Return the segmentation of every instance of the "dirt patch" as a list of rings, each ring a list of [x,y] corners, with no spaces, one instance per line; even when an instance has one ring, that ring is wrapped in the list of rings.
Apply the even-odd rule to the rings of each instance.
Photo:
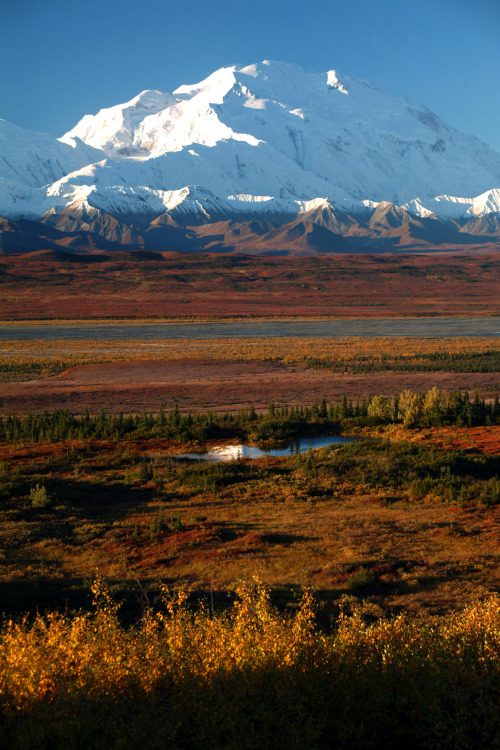
[[[100,384],[113,386],[137,384],[152,385],[156,384],[163,385],[187,385],[208,384],[225,380],[252,381],[257,377],[264,376],[272,377],[282,373],[286,367],[278,363],[237,361],[225,360],[221,361],[183,359],[179,360],[148,360],[133,362],[115,362],[75,367],[51,379],[62,384],[74,384],[79,386]]]

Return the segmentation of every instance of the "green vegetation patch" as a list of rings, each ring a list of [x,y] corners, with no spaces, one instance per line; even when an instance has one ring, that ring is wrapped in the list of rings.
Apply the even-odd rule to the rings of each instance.
[[[347,370],[354,374],[365,374],[385,372],[411,373],[420,372],[488,373],[500,371],[500,350],[490,350],[489,351],[453,352],[433,352],[404,355],[393,355],[383,354],[378,357],[371,355],[357,355],[349,358],[315,357],[309,356],[305,358],[306,366],[312,369],[327,369],[336,372],[343,372]]]

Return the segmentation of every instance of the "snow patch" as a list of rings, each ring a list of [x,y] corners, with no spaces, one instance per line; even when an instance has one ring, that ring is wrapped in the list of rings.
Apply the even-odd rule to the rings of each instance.
[[[344,86],[342,82],[339,78],[335,70],[327,71],[327,85],[332,88],[336,89],[342,93],[347,94],[349,93],[347,89]]]
[[[236,200],[240,201],[245,202],[259,203],[273,200],[273,196],[263,196],[244,194],[239,194],[237,195],[229,195],[227,200]]]
[[[266,109],[266,105],[269,100],[267,99],[263,99],[257,98],[253,96],[249,96],[244,103],[243,106],[247,108],[256,109]]]

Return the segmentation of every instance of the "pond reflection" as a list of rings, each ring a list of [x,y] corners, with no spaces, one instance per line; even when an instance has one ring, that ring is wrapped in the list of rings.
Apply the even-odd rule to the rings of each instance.
[[[180,458],[196,460],[223,461],[229,461],[241,459],[255,459],[267,456],[273,456],[280,457],[294,455],[313,449],[327,447],[333,444],[341,444],[357,442],[360,438],[334,435],[335,436],[326,436],[308,437],[290,440],[286,445],[282,444],[278,447],[273,448],[269,447],[263,448],[241,444],[231,444],[213,447],[210,451],[201,454],[193,453],[180,455]]]

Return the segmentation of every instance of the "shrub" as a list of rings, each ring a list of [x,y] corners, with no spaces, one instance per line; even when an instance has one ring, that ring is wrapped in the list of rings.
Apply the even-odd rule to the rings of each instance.
[[[47,750],[125,748],[132,750],[155,748],[219,750],[269,748],[276,750],[366,750],[391,747],[478,750],[498,746],[500,658],[500,602],[497,596],[444,618],[427,622],[403,615],[369,624],[357,610],[350,617],[342,611],[329,636],[315,629],[313,601],[307,592],[294,615],[281,614],[270,605],[268,594],[262,587],[239,586],[234,606],[221,614],[187,608],[187,593],[163,597],[161,611],[151,608],[135,628],[123,628],[118,621],[117,606],[100,580],[93,585],[95,614],[37,616],[34,621],[6,622],[0,631],[0,734],[3,746],[15,750]]]
[[[378,581],[378,577],[376,573],[363,567],[360,567],[352,574],[348,581],[348,586],[351,590],[356,591],[365,589],[375,585]]]
[[[51,504],[51,499],[48,494],[46,489],[43,485],[37,484],[36,487],[31,488],[29,497],[31,502],[32,507],[38,508],[42,508],[46,507]]]

